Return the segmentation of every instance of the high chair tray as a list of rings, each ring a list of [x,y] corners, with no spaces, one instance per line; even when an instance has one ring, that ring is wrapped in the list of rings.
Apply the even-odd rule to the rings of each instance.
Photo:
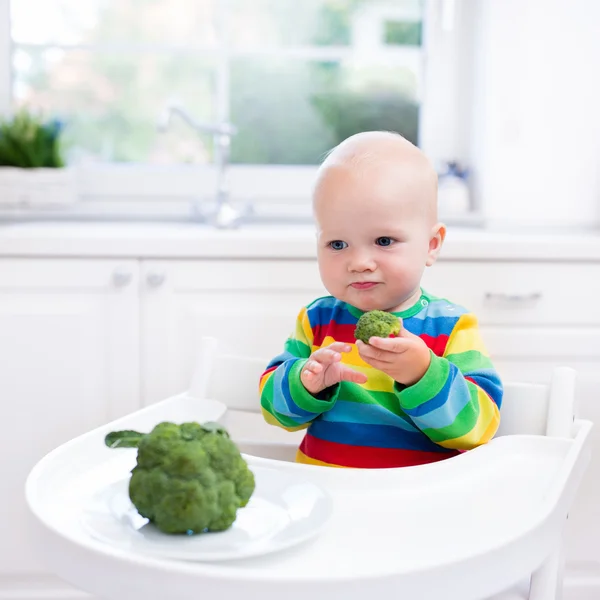
[[[338,469],[297,464],[244,454],[253,470],[279,469],[284,477],[296,476],[326,490],[333,506],[330,520],[316,537],[275,553],[225,562],[201,562],[153,556],[98,540],[83,527],[81,517],[91,498],[111,483],[125,477],[135,463],[135,450],[108,450],[103,441],[106,433],[120,428],[147,431],[159,421],[222,420],[227,408],[217,401],[199,401],[180,395],[146,408],[71,440],[42,459],[31,472],[26,485],[26,498],[33,516],[32,537],[41,557],[54,572],[77,587],[103,598],[118,600],[196,600],[208,591],[218,600],[253,598],[264,600],[322,598],[346,600],[394,597],[424,600],[440,597],[441,589],[446,600],[477,600],[494,594],[533,572],[543,561],[559,539],[571,501],[589,457],[588,438],[591,422],[576,421],[572,440],[536,436],[511,436],[494,439],[489,444],[445,461],[419,467],[373,470]]]

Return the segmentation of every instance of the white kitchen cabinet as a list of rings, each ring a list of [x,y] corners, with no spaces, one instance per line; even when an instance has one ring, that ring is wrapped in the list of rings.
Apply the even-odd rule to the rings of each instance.
[[[139,388],[138,265],[134,260],[2,259],[0,263],[0,393],[2,404],[2,491],[0,503],[3,524],[0,539],[0,598],[28,600],[46,598],[79,597],[77,592],[68,591],[52,579],[44,579],[45,570],[36,560],[27,536],[29,516],[24,501],[24,484],[27,475],[36,462],[55,447],[74,437],[115,418],[139,408]]]
[[[600,262],[587,263],[579,261],[528,262],[514,261],[480,261],[472,260],[448,261],[443,259],[430,268],[426,269],[422,285],[430,292],[463,305],[475,313],[481,324],[533,326],[542,324],[545,328],[566,325],[577,325],[585,328],[591,325],[600,325],[600,312],[593,309],[593,298],[600,296]]]
[[[195,258],[147,259],[142,257],[126,259],[0,259],[0,389],[6,421],[12,425],[5,432],[0,452],[15,459],[7,463],[2,502],[7,532],[0,541],[0,599],[78,598],[78,592],[64,591],[36,564],[23,533],[27,517],[23,499],[23,483],[28,470],[41,456],[65,440],[106,421],[184,390],[191,380],[201,336],[213,335],[232,351],[270,358],[280,351],[295,322],[299,308],[325,293],[314,258]],[[568,365],[578,369],[578,414],[600,424],[600,315],[594,312],[593,299],[600,295],[600,262],[473,260],[466,257],[459,260],[442,260],[426,272],[423,286],[430,292],[471,308],[478,316],[485,342],[504,380],[549,381],[553,366]],[[596,450],[568,523],[567,542],[569,566],[600,582],[600,527],[596,507],[600,501],[600,425],[593,432]]]
[[[237,352],[270,357],[281,351],[286,337],[292,332],[297,312],[311,300],[326,293],[320,281],[314,261],[241,260],[195,260],[191,261],[143,261],[141,274],[143,294],[142,305],[142,395],[144,406],[187,388],[192,375],[201,337],[206,335],[218,337],[224,348]]]

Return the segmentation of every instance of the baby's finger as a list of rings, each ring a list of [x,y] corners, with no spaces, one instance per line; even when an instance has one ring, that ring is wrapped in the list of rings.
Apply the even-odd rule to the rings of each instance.
[[[371,337],[369,340],[369,346],[382,350],[389,352],[397,353],[401,353],[407,350],[407,342],[406,338],[396,337],[398,338],[389,338]]]
[[[341,355],[338,351],[333,350],[329,347],[325,347],[318,350],[311,355],[311,360],[317,361],[323,365],[329,365],[333,363],[341,360]]]
[[[374,359],[380,362],[384,362],[391,363],[395,357],[393,353],[387,351],[376,348],[369,344],[365,344],[361,341],[357,342],[357,347],[360,355],[365,361],[371,363]]]
[[[364,373],[357,371],[348,367],[344,367],[340,374],[340,380],[357,383],[366,383],[368,379]]]
[[[338,352],[350,352],[351,350],[351,345],[346,343],[340,342],[334,342],[328,346],[327,346],[322,349],[329,349]]]
[[[316,374],[320,373],[323,369],[323,365],[317,361],[311,360],[310,360],[305,364],[304,371],[308,373]]]

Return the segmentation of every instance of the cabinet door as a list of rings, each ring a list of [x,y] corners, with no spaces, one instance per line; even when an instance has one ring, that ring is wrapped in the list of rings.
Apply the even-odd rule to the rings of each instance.
[[[247,353],[268,359],[281,351],[286,338],[292,332],[297,314],[303,305],[324,294],[315,261],[235,260],[191,261],[150,261],[142,264],[142,395],[144,404],[150,404],[186,389],[190,382],[201,337],[206,335],[215,336],[220,340],[221,346],[234,352]]]
[[[138,311],[137,266],[136,261],[1,259],[0,264],[0,392],[3,428],[0,443],[2,457],[2,492],[0,506],[3,522],[3,533],[0,537],[0,575],[44,571],[35,559],[26,536],[28,515],[24,500],[24,484],[27,475],[36,462],[54,448],[69,439],[139,407]]]
[[[423,287],[432,294],[441,296],[464,306],[475,313],[482,324],[497,325],[521,324],[528,327],[538,325],[567,326],[600,326],[600,312],[595,309],[591,299],[596,298],[600,292],[600,263],[565,262],[463,261],[441,260],[430,269],[426,269],[422,283]]]

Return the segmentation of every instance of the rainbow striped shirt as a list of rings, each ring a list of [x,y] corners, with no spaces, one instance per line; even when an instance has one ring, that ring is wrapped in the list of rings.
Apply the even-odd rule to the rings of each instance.
[[[298,316],[295,331],[286,341],[284,351],[270,362],[260,381],[261,406],[266,421],[291,431],[308,428],[296,456],[299,462],[339,467],[378,468],[418,465],[444,459],[487,442],[493,437],[499,426],[502,384],[481,341],[475,316],[459,306],[423,292],[419,300],[412,308],[393,314],[402,318],[404,327],[425,341],[431,352],[431,363],[423,378],[411,386],[404,386],[362,360],[355,345],[354,330],[362,311],[330,296],[318,299],[302,309]],[[342,361],[369,376],[366,384],[340,382],[317,397],[309,393],[301,383],[300,373],[310,353],[335,341],[352,344],[351,352],[342,354]]]

